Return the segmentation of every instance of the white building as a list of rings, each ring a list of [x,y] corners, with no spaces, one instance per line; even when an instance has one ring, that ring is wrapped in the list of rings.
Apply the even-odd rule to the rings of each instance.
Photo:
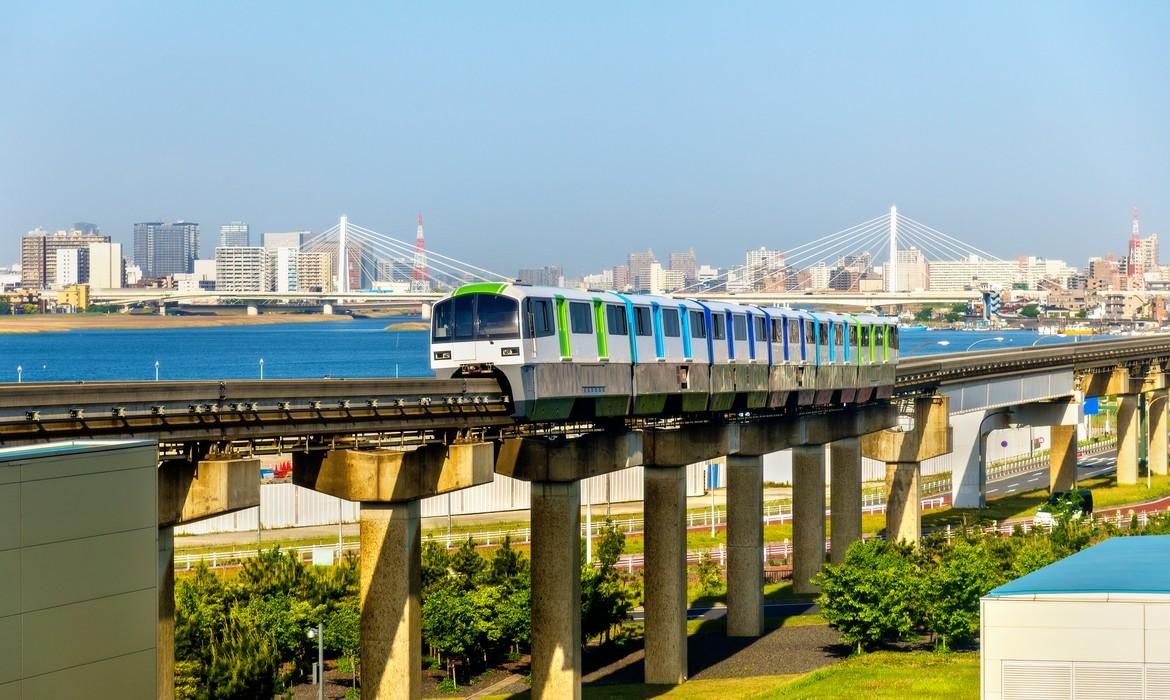
[[[89,282],[92,290],[124,288],[125,280],[125,264],[122,252],[122,245],[118,243],[92,243],[88,246],[89,264]]]
[[[810,280],[809,285],[810,289],[828,289],[830,282],[832,269],[826,263],[822,261],[807,268]]]
[[[291,247],[299,249],[312,235],[311,231],[307,230],[302,231],[282,232],[268,232],[264,233],[262,239],[263,247],[272,250]]]
[[[1031,700],[1035,698],[1121,698],[1141,700],[1167,697],[1170,675],[1170,536],[1116,536],[993,590],[981,600],[980,622],[981,696],[984,700]]]
[[[215,291],[216,287],[216,260],[195,260],[193,265],[194,271],[188,274],[175,274],[174,278],[177,291],[184,292]]]
[[[266,292],[272,290],[272,275],[269,260],[269,252],[262,247],[244,246],[231,246],[227,247],[217,247],[215,252],[216,272],[215,283],[217,292]]]
[[[63,288],[67,286],[89,282],[89,248],[61,248],[56,251],[56,277],[55,282],[57,287]]]
[[[296,247],[281,247],[274,250],[269,250],[270,264],[273,276],[273,288],[275,292],[286,293],[299,291],[298,273],[300,249]]]
[[[995,288],[1010,288],[1020,275],[1020,267],[1016,261],[988,260],[972,254],[965,260],[932,261],[928,262],[929,291],[958,291],[981,288],[985,285]],[[899,262],[899,272],[901,275],[901,262]]]
[[[781,251],[771,250],[764,247],[747,251],[745,258],[745,268],[744,285],[751,290],[761,290],[782,282],[785,274],[785,254]]]
[[[250,229],[247,223],[239,221],[234,221],[228,224],[221,225],[219,239],[219,247],[245,247],[250,245]]]
[[[907,250],[900,250],[896,251],[897,277],[894,281],[896,290],[901,292],[927,290],[929,274],[927,261],[920,250],[913,247]],[[890,266],[887,261],[883,266],[882,277],[885,282],[891,279]]]
[[[1018,257],[1019,274],[1016,281],[1026,285],[1030,289],[1036,289],[1042,280],[1054,280],[1067,289],[1069,277],[1078,274],[1078,270],[1062,260],[1052,260],[1030,256]]]

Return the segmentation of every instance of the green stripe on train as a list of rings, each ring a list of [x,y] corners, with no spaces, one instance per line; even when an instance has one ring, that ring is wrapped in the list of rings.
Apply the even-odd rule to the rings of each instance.
[[[560,351],[562,358],[571,358],[571,349],[569,335],[567,304],[565,297],[562,295],[555,295],[558,332],[558,336],[560,347]]]
[[[481,293],[492,294],[501,294],[509,285],[506,283],[475,283],[473,284],[463,285],[453,292],[451,296],[459,296],[469,294]]]

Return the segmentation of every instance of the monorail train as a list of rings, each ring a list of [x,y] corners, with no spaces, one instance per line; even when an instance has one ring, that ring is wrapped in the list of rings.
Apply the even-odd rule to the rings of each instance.
[[[898,332],[895,318],[814,312],[649,295],[586,291],[512,284],[466,284],[433,306],[431,327],[431,367],[440,378],[494,375],[512,397],[516,416],[537,420],[710,412],[863,402],[892,395],[898,350]]]

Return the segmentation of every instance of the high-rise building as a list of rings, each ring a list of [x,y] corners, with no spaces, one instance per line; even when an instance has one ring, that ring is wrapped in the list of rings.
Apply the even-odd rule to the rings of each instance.
[[[631,276],[630,268],[625,265],[616,265],[612,271],[612,288],[617,291],[624,291],[630,287],[633,283]]]
[[[549,286],[554,287],[561,286],[563,282],[563,272],[561,266],[546,266],[542,268],[520,269],[518,273],[518,278],[521,283],[536,286]]]
[[[111,237],[98,234],[87,234],[81,231],[60,231],[50,234],[40,228],[30,232],[21,239],[21,283],[23,287],[31,289],[44,289],[57,281],[57,252],[62,249],[86,248],[90,243],[108,243]]]
[[[298,256],[298,273],[297,278],[299,287],[298,291],[319,292],[334,292],[333,280],[336,273],[335,255],[330,252],[317,250],[315,251],[301,251]]]
[[[313,236],[310,230],[303,230],[302,231],[280,232],[265,232],[262,237],[263,247],[273,250],[281,248],[293,247],[300,248]]]
[[[974,254],[962,260],[933,260],[928,263],[928,282],[927,289],[931,291],[954,291],[980,289],[985,286],[998,289],[1011,288],[1020,275],[1020,267],[1018,261],[986,260]],[[904,267],[900,259],[898,267],[900,276]],[[905,287],[909,290],[915,287]]]
[[[89,248],[62,248],[57,251],[56,262],[56,276],[55,285],[59,288],[85,283],[89,283]]]
[[[198,257],[199,241],[199,228],[197,223],[180,221],[172,223],[155,222],[135,223],[134,228],[134,261],[141,269],[145,277],[163,277],[178,273],[189,273],[193,271],[193,262]]]
[[[896,253],[897,274],[896,287],[893,287],[898,291],[908,291],[925,290],[928,286],[929,272],[926,259],[919,249],[912,247],[906,250],[899,249]],[[888,261],[883,265],[883,280],[887,281],[887,289],[891,288],[888,283],[891,277],[890,265]]]
[[[298,279],[300,247],[283,247],[275,250],[268,250],[273,278],[273,291],[281,293],[288,293],[300,291]]]
[[[351,237],[346,241],[346,247],[348,262],[347,266],[349,282],[348,289],[352,291],[363,288],[363,263],[365,254],[361,242]],[[303,253],[313,252],[327,254],[335,266],[329,276],[329,281],[326,285],[330,291],[339,289],[337,264],[338,258],[339,242],[335,240],[317,243],[306,249],[302,249]]]
[[[746,290],[777,289],[784,290],[783,282],[786,275],[786,269],[785,254],[781,251],[770,250],[762,246],[761,248],[747,251],[746,256],[744,273],[742,283]]]
[[[125,267],[122,252],[122,245],[118,243],[92,243],[88,245],[89,257],[89,281],[91,288],[95,290],[108,289],[118,289],[123,287],[125,283]]]
[[[687,252],[681,252],[671,253],[669,257],[669,269],[673,271],[682,272],[684,279],[684,285],[691,285],[697,282],[697,266],[695,252],[691,250]]]
[[[215,291],[231,292],[266,292],[272,290],[272,272],[269,259],[269,252],[262,247],[238,246],[236,247],[218,247],[215,252],[216,264]]]
[[[250,246],[250,229],[247,223],[239,221],[233,221],[227,224],[221,225],[219,237],[219,247],[245,247]]]
[[[651,265],[658,262],[652,250],[649,249],[643,252],[635,252],[628,254],[628,266],[630,278],[630,283],[637,290],[650,289],[650,271]]]

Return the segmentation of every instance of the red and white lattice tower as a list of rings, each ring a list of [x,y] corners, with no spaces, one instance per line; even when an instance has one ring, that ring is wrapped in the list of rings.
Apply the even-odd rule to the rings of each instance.
[[[427,266],[424,229],[421,211],[418,216],[418,222],[413,260],[411,287],[411,292],[430,292],[429,274]]]
[[[1127,260],[1127,274],[1129,278],[1129,289],[1145,289],[1144,275],[1145,269],[1145,252],[1141,241],[1138,209],[1134,206],[1132,213],[1131,235]]]

